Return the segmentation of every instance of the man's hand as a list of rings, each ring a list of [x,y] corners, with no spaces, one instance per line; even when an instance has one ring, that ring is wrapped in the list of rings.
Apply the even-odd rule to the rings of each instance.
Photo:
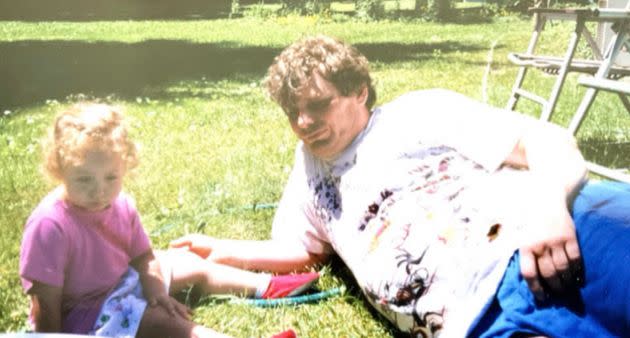
[[[544,210],[538,210],[539,214],[534,218],[539,224],[532,228],[534,237],[532,241],[520,248],[520,259],[521,273],[537,300],[545,300],[548,291],[560,294],[579,287],[583,281],[581,255],[576,235],[574,223],[566,207],[554,208],[548,205]],[[551,290],[543,290],[546,286]]]
[[[200,234],[189,234],[174,240],[170,242],[169,246],[172,248],[184,248],[196,254],[205,259],[212,253],[215,247],[218,240],[212,237]]]
[[[551,123],[534,120],[529,120],[518,142],[504,164],[510,166],[527,170],[532,176],[532,180],[525,182],[528,186],[517,192],[525,195],[526,200],[523,205],[528,211],[526,215],[528,219],[526,232],[533,236],[520,249],[521,273],[538,300],[545,299],[544,286],[549,287],[549,291],[560,293],[579,287],[583,281],[581,256],[574,225],[569,212],[574,199],[587,179],[587,171],[584,159],[578,148],[575,138],[566,129]]]

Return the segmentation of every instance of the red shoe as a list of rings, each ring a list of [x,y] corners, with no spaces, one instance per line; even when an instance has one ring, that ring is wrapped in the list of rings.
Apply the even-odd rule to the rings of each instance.
[[[306,273],[273,276],[266,291],[261,298],[266,299],[272,299],[295,296],[309,289],[319,278],[319,273],[315,272],[310,272]]]
[[[290,329],[288,330],[287,330],[272,336],[271,338],[295,338],[297,337],[294,331]]]

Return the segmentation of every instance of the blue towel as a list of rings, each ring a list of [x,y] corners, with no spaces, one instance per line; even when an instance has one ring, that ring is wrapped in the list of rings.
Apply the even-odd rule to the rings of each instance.
[[[513,256],[492,304],[489,309],[480,319],[469,335],[473,337],[511,337],[520,333],[543,335],[550,337],[630,337],[630,185],[616,182],[603,181],[586,184],[575,201],[572,212],[575,223],[584,265],[584,285],[575,291],[563,296],[552,296],[543,302],[535,300],[520,272],[518,252]]]

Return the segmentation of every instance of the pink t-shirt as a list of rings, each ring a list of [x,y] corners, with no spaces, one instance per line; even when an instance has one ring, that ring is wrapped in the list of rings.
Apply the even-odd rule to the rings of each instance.
[[[62,199],[60,188],[47,195],[32,213],[26,223],[21,247],[20,262],[20,274],[23,287],[27,293],[35,281],[57,287],[62,287],[62,331],[70,333],[86,333],[91,330],[105,298],[128,268],[130,261],[150,249],[150,242],[143,228],[133,202],[128,196],[122,193],[118,196],[109,208],[96,212],[89,212],[73,206]]]

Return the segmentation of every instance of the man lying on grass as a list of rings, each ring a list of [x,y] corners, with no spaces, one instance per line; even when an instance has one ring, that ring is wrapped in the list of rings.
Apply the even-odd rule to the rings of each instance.
[[[237,241],[190,234],[173,242],[172,247],[185,247],[209,260],[242,268],[280,272],[299,270],[324,262],[335,253],[348,265],[369,302],[402,330],[418,336],[463,337],[504,337],[537,335],[583,337],[622,336],[630,326],[629,292],[630,270],[626,268],[630,260],[630,186],[611,182],[588,183],[585,164],[572,136],[559,127],[518,114],[494,108],[447,90],[428,90],[409,93],[375,109],[376,96],[366,58],[353,47],[331,37],[320,36],[303,39],[286,48],[272,63],[265,83],[270,94],[287,115],[289,124],[299,140],[293,167],[273,222],[271,241]]]

